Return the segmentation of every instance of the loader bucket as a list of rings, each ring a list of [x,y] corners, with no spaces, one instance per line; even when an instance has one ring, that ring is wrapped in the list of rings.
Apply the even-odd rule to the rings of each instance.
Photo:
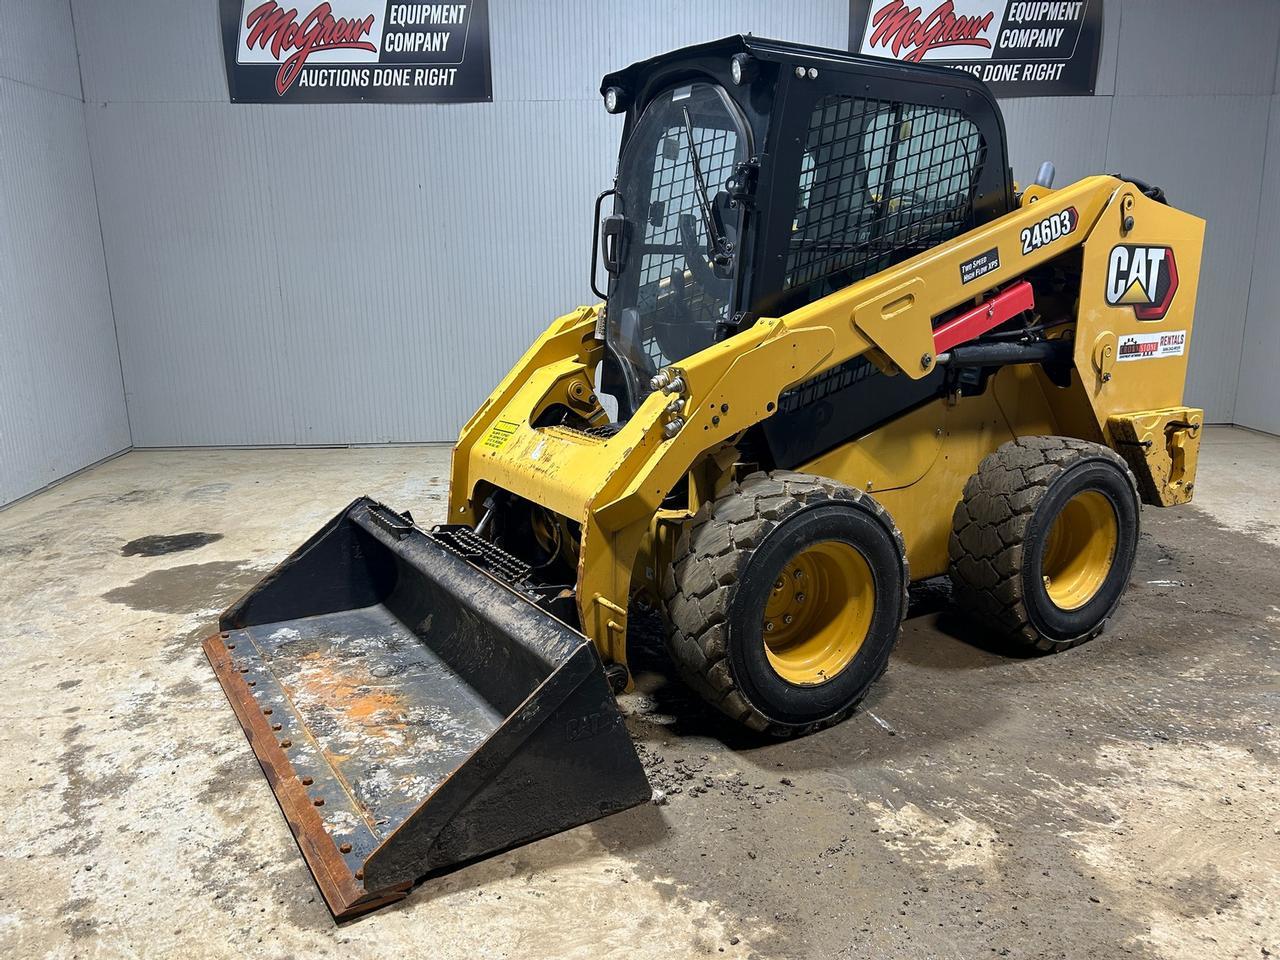
[[[221,616],[220,632],[205,641],[205,651],[269,781],[309,867],[335,917],[346,918],[403,897],[416,879],[450,867],[588,822],[648,800],[652,793],[590,640],[478,565],[487,549],[489,568],[520,575],[519,564],[462,528],[418,529],[409,520],[368,499],[359,499],[340,514]],[[463,556],[475,549],[476,563]]]

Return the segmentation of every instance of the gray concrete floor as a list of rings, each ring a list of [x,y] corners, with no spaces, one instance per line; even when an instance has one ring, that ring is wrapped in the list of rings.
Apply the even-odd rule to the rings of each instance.
[[[1193,508],[1147,511],[1132,593],[1105,637],[1060,657],[1029,658],[995,647],[947,612],[942,586],[919,589],[890,669],[861,712],[846,724],[794,743],[760,744],[727,727],[664,677],[661,655],[642,649],[640,692],[626,698],[627,722],[666,805],[647,805],[427,882],[393,908],[337,928],[324,908],[275,802],[198,646],[220,610],[358,493],[367,492],[430,522],[441,517],[449,454],[442,448],[274,451],[133,452],[0,513],[0,762],[4,844],[0,846],[0,956],[11,957],[675,957],[1065,957],[1256,958],[1280,953],[1280,440],[1234,429],[1208,431]],[[189,535],[158,555],[125,548],[141,538]]]

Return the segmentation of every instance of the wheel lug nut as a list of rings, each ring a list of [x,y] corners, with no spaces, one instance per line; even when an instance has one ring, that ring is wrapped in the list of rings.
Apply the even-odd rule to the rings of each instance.
[[[780,576],[775,582],[774,586],[775,590],[781,590],[784,585],[784,581]]]
[[[805,600],[805,593],[798,593],[795,598],[797,603],[803,603]]]
[[[802,570],[796,569],[794,573],[794,578],[797,580],[801,580],[804,578],[804,574]]]
[[[765,632],[772,632],[775,627],[774,623],[770,620],[765,622]]]
[[[791,614],[787,614],[783,616],[783,621],[785,625],[789,625],[793,622],[793,618]]]

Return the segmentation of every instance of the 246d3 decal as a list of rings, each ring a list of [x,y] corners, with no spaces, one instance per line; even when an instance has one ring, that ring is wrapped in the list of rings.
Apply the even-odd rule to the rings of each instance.
[[[1079,219],[1076,209],[1072,206],[1049,216],[1030,227],[1023,228],[1020,233],[1023,255],[1027,254],[1069,234],[1076,229]]]
[[[1157,321],[1165,318],[1178,286],[1178,274],[1173,248],[1165,246],[1116,245],[1109,254],[1105,301],[1110,306],[1132,306],[1138,320]]]

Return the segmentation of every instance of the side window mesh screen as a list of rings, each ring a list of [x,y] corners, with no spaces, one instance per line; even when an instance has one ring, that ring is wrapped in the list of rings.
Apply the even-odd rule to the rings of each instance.
[[[975,125],[957,110],[843,96],[821,98],[811,115],[787,260],[785,289],[804,292],[803,302],[810,302],[903,260],[973,227],[973,192],[985,158],[985,144]]]
[[[673,294],[683,297],[695,323],[711,329],[716,321],[727,319],[727,301],[713,298],[708,291],[684,278],[689,267],[680,231],[682,220],[691,223],[698,252],[706,248],[707,238],[701,221],[691,155],[686,144],[686,134],[682,124],[668,126],[656,145],[643,239],[637,304],[641,317],[656,318],[663,295]],[[739,150],[736,131],[706,124],[705,119],[693,116],[693,133],[702,174],[712,198],[730,176]],[[652,324],[644,329],[644,348],[656,369],[681,356],[667,357]]]

